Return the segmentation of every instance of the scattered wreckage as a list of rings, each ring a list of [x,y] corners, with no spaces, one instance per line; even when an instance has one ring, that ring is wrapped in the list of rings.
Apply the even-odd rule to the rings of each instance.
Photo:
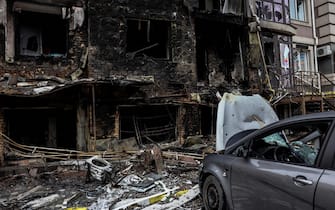
[[[0,206],[7,208],[36,209],[40,208],[48,209],[52,208],[61,209],[110,209],[175,209],[180,208],[200,209],[202,205],[199,195],[199,191],[197,175],[199,166],[206,153],[211,153],[215,151],[211,141],[206,144],[202,136],[188,137],[183,148],[174,142],[164,144],[144,145],[143,149],[130,148],[122,147],[122,151],[85,152],[73,150],[60,149],[23,145],[17,143],[5,135],[1,133],[8,155],[25,158],[23,160],[7,161],[11,164],[24,165],[23,169],[29,167],[28,173],[18,174],[12,178],[5,176],[0,183],[6,190],[10,184],[12,189],[3,193],[0,197]],[[218,117],[218,128],[222,125],[219,136],[223,133],[223,129],[230,132],[229,136],[248,127],[256,128],[261,120],[268,121],[264,112],[269,110],[259,106],[266,101],[259,96],[246,97],[229,94],[225,94],[219,106],[219,115],[222,111],[222,107],[226,110],[224,115]],[[237,121],[242,119],[236,109],[243,105],[246,101],[262,108],[258,109],[246,109],[243,114],[250,120],[241,127],[235,126],[238,122],[227,118],[236,116]],[[28,182],[27,186],[18,183],[12,184],[17,179],[24,179],[24,183]],[[277,119],[272,115],[270,121]],[[30,178],[34,180],[35,184],[31,184]],[[251,123],[254,119],[258,123]],[[242,103],[237,99],[243,99]],[[233,124],[227,126],[227,122]],[[217,145],[222,144],[218,141]]]
[[[0,183],[1,188],[5,189],[0,195],[0,208],[38,209],[140,209],[200,209],[202,204],[199,196],[199,189],[197,183],[197,169],[205,154],[200,153],[183,153],[179,151],[173,151],[175,147],[174,142],[164,145],[144,145],[144,150],[116,152],[109,151],[84,153],[80,151],[28,146],[19,144],[2,134],[5,140],[5,148],[14,156],[25,158],[20,160],[7,161],[17,166],[8,166],[0,169],[2,176]],[[76,157],[81,159],[72,160]]]
[[[213,167],[208,167],[208,157],[202,167],[201,163],[205,154],[217,152],[228,149],[246,135],[278,120],[278,118],[268,102],[258,95],[247,96],[225,93],[218,107],[216,146],[211,146],[212,141],[204,143],[201,136],[191,137],[184,145],[190,147],[182,148],[176,141],[165,144],[143,145],[143,149],[133,150],[122,148],[122,152],[115,151],[93,152],[87,152],[21,145],[16,143],[5,135],[1,134],[4,139],[6,149],[15,156],[30,158],[28,175],[15,175],[14,178],[7,177],[0,179],[0,184],[7,188],[10,183],[17,178],[24,179],[42,179],[48,183],[46,187],[37,182],[35,185],[23,186],[19,184],[11,185],[15,192],[7,191],[0,197],[0,206],[7,208],[35,209],[40,208],[48,209],[52,208],[73,209],[178,209],[199,209],[203,206],[199,196],[200,190],[204,198],[205,207],[209,209],[217,209],[227,204],[222,203],[223,194],[209,193],[209,180],[214,180],[213,175],[203,176],[210,174]],[[269,156],[275,159],[286,160],[293,158],[282,153],[277,155],[277,149],[272,156],[263,151],[262,156]],[[199,185],[197,180],[199,165],[202,171]],[[52,172],[46,171],[39,173],[40,169],[54,167]],[[208,156],[215,165],[215,153]],[[267,140],[271,142],[277,136],[272,136]],[[205,196],[216,195],[214,200]],[[245,154],[238,149],[236,155]],[[229,176],[228,172],[221,171],[224,176]],[[218,187],[220,182],[215,182],[212,186]],[[15,161],[20,165],[26,162]],[[316,136],[316,132],[307,136]],[[34,162],[33,160],[44,160],[41,162]],[[54,184],[60,182],[59,186],[55,187]],[[295,148],[299,148],[299,144],[295,144]],[[72,157],[78,160],[71,161]],[[72,185],[68,186],[70,181]]]

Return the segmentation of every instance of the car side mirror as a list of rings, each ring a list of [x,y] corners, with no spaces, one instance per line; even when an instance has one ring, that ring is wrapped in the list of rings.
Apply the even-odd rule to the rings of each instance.
[[[244,145],[240,146],[237,150],[237,155],[238,157],[242,157],[247,158],[249,153],[248,147],[247,145]]]

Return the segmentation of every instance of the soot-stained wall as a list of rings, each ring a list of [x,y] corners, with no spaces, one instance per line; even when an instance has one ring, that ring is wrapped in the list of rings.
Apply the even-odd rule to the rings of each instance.
[[[98,79],[108,79],[116,77],[126,77],[129,75],[141,75],[154,76],[156,87],[154,92],[150,93],[154,95],[164,94],[177,91],[172,87],[176,84],[179,84],[179,91],[189,90],[196,85],[195,62],[195,37],[193,21],[187,8],[183,5],[182,1],[175,0],[171,1],[160,1],[118,0],[112,1],[103,0],[99,1],[90,1],[88,9],[90,30],[89,35],[90,52],[89,57],[89,66],[91,70],[91,76]],[[167,56],[164,58],[154,58],[154,56],[147,55],[148,50],[144,50],[137,53],[127,52],[127,37],[128,27],[127,20],[156,21],[162,21],[168,24]],[[155,30],[152,23],[150,29],[146,26],[148,30]]]

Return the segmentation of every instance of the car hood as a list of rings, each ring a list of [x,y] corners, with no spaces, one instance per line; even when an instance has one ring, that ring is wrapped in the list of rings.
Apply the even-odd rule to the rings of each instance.
[[[222,98],[218,106],[216,136],[216,151],[225,150],[226,144],[230,137],[242,131],[252,129],[258,129],[263,127],[274,122],[278,121],[278,117],[267,100],[257,94],[256,95],[248,96],[237,95],[229,93],[225,93]]]

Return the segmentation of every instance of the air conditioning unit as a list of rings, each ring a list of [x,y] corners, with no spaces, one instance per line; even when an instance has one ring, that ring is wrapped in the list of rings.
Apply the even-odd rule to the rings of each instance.
[[[329,55],[333,54],[332,53],[331,47],[330,45],[327,45],[317,48],[317,57],[321,57]]]

